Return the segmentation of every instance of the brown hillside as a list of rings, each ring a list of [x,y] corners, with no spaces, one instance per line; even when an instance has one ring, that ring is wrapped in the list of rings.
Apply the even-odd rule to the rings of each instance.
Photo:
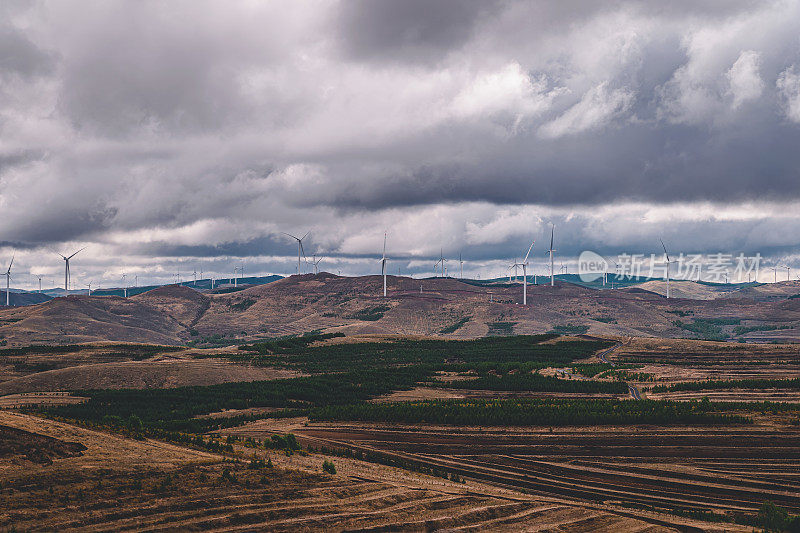
[[[448,278],[418,279],[388,276],[388,298],[383,299],[381,276],[347,277],[323,274],[294,276],[266,285],[256,286],[234,293],[214,295],[201,294],[187,287],[167,286],[131,298],[72,296],[25,308],[0,310],[0,335],[11,345],[37,343],[69,343],[104,340],[172,344],[215,338],[231,343],[320,330],[359,334],[445,335],[466,338],[497,334],[528,334],[552,331],[612,336],[696,337],[700,334],[690,329],[695,320],[726,317],[732,323],[721,328],[730,339],[772,340],[791,341],[800,337],[800,299],[758,301],[748,298],[720,298],[709,300],[670,298],[639,288],[597,290],[557,281],[556,285],[531,285],[528,289],[528,307],[521,306],[522,286],[514,285],[479,286]],[[744,338],[734,331],[736,325],[751,329]]]
[[[183,328],[173,319],[153,307],[140,304],[136,300],[117,297],[70,296],[57,298],[45,303],[23,308],[0,309],[0,335],[11,344],[60,344],[89,342],[109,340],[125,342],[140,342],[162,344],[176,344],[180,342],[179,336]]]

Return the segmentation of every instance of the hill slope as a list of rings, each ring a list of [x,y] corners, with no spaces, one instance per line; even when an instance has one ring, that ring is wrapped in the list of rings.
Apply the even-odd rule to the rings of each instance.
[[[725,338],[738,339],[745,334],[757,341],[800,339],[800,299],[757,301],[745,297],[708,299],[665,298],[654,292],[638,287],[611,290],[598,290],[562,282],[555,285],[531,285],[528,289],[528,306],[523,306],[521,285],[475,285],[448,278],[418,279],[388,276],[389,297],[383,298],[381,276],[343,277],[325,273],[292,277],[226,294],[201,293],[184,286],[165,286],[131,298],[72,296],[25,308],[0,309],[0,338],[11,345],[35,343],[59,344],[105,340],[115,341],[178,344],[196,341],[201,345],[233,344],[262,338],[305,333],[320,330],[359,334],[445,335],[466,338],[497,334],[557,332],[571,334],[589,333],[599,335]],[[705,285],[688,285],[696,298]],[[679,284],[679,292],[690,292]],[[724,324],[713,322],[724,317]]]

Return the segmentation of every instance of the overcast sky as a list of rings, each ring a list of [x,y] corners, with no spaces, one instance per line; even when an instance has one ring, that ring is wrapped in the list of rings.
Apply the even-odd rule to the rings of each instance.
[[[533,259],[542,273],[549,223],[556,223],[557,264],[589,249],[604,254],[659,252],[661,237],[674,252],[762,253],[770,263],[800,265],[800,1],[552,1],[371,0],[340,2],[113,2],[12,2],[0,2],[0,263],[16,251],[14,286],[32,286],[31,272],[58,281],[64,264],[52,251],[71,252],[88,245],[71,267],[77,284],[118,285],[123,271],[145,282],[169,281],[174,272],[228,274],[240,263],[247,273],[294,273],[297,247],[280,232],[310,234],[304,251],[326,256],[322,269],[349,274],[376,273],[385,229],[391,271],[429,273],[441,248],[452,259],[463,253],[466,275],[498,275],[537,238]]]

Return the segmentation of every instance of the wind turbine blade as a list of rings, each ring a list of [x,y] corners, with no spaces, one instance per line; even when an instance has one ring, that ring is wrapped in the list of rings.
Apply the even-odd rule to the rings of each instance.
[[[528,251],[525,256],[525,258],[523,262],[523,264],[526,264],[528,260],[529,255],[531,252],[535,242],[535,239],[530,246]]]
[[[310,234],[310,231],[308,231],[300,240],[302,241],[303,240]]]
[[[86,247],[84,247],[74,253],[66,259],[70,259],[82,251],[86,249]]]
[[[668,263],[671,262],[665,246],[663,242],[664,241],[660,239],[661,243],[665,253],[665,257],[666,257]]]
[[[284,232],[282,232],[283,234],[288,236],[296,240],[300,240],[295,236],[291,234]]]
[[[46,248],[51,251],[53,253],[57,255],[58,255],[64,259],[66,259],[66,257],[62,254],[51,247],[49,246]]]
[[[551,229],[551,236],[550,247],[551,251],[553,249],[554,239],[554,223]]]
[[[302,239],[299,239],[298,241],[300,248],[302,254],[304,259],[307,263],[307,259],[302,243]]]
[[[12,255],[12,258],[9,264],[7,272],[10,274],[13,263],[15,255]]]

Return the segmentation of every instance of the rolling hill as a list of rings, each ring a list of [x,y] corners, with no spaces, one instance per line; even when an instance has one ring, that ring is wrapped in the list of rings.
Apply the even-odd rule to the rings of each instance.
[[[756,300],[742,296],[700,300],[711,290],[700,284],[677,284],[677,294],[692,294],[693,298],[663,298],[655,281],[648,290],[640,286],[611,290],[598,290],[558,281],[554,287],[547,285],[529,286],[527,307],[521,306],[522,286],[513,284],[476,285],[449,278],[418,279],[388,276],[389,298],[381,298],[382,282],[380,276],[342,277],[327,273],[291,277],[229,293],[216,294],[199,292],[184,286],[165,286],[128,298],[113,296],[69,296],[32,306],[0,310],[0,341],[11,345],[114,341],[206,346],[229,345],[269,337],[301,334],[318,330],[356,334],[446,335],[457,338],[555,331],[559,333],[624,336],[656,336],[770,341],[800,339],[800,299]],[[794,289],[785,287],[784,295]]]

